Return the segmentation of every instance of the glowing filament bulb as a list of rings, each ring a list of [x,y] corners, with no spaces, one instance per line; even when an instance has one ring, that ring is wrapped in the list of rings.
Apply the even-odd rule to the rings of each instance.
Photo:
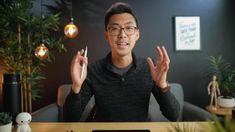
[[[35,56],[40,59],[44,59],[48,58],[48,56],[49,52],[47,47],[42,43],[43,44],[41,44],[36,48],[35,52]]]
[[[64,34],[69,38],[75,38],[78,34],[78,30],[77,26],[73,23],[73,18],[71,18],[71,22],[64,27]]]

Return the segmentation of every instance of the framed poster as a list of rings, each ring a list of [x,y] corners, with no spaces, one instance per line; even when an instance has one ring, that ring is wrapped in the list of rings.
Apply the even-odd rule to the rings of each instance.
[[[178,16],[176,17],[175,18],[175,50],[178,51],[197,51],[201,50],[200,37],[200,17],[198,16]]]

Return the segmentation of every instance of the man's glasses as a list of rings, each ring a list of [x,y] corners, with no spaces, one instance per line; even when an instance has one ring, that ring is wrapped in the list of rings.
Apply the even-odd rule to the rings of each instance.
[[[133,35],[136,31],[137,27],[133,26],[127,26],[123,28],[119,27],[109,27],[108,29],[109,33],[113,36],[119,35],[121,32],[122,29],[124,31],[126,35]]]

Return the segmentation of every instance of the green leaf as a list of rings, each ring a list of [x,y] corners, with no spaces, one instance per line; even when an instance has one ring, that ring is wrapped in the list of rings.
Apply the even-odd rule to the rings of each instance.
[[[218,82],[219,82],[219,86],[222,90],[224,92],[229,94],[233,94],[234,88],[235,90],[234,84],[235,86],[235,76],[234,72],[235,68],[232,68],[230,64],[231,63],[226,62],[226,60],[224,60],[222,56],[217,57],[211,56],[207,59],[209,61],[210,65],[208,72],[206,75],[209,79],[210,78],[214,75],[217,76]]]
[[[12,117],[9,113],[5,112],[0,112],[0,126],[3,125],[7,124],[11,122],[12,122]]]

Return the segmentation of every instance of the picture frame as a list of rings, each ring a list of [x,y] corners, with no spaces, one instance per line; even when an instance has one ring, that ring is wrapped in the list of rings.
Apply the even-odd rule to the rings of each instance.
[[[175,50],[178,51],[199,51],[201,50],[200,29],[200,17],[198,16],[176,16],[175,19]]]

